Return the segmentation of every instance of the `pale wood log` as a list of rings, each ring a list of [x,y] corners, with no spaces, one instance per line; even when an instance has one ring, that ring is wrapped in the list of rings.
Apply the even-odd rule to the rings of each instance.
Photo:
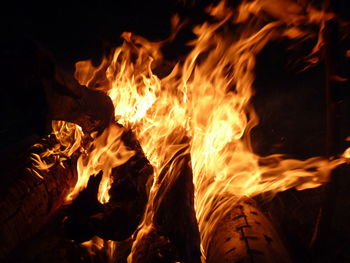
[[[221,263],[228,262],[251,263],[291,263],[291,260],[278,234],[270,221],[259,209],[255,201],[247,197],[243,197],[233,202],[231,209],[222,219],[213,231],[212,237],[207,254],[207,263]]]

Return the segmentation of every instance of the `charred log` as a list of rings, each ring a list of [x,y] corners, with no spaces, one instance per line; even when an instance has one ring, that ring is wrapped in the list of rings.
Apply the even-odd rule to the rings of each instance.
[[[33,236],[41,245],[41,249],[49,250],[58,248],[63,253],[67,253],[71,250],[82,253],[75,245],[70,245],[70,240],[76,240],[75,244],[88,240],[97,235],[106,239],[123,240],[130,236],[134,232],[142,217],[147,200],[152,177],[153,169],[144,155],[138,142],[130,130],[122,134],[122,139],[127,147],[135,151],[135,155],[126,163],[112,171],[113,183],[110,189],[110,201],[103,205],[96,199],[102,173],[90,178],[87,188],[83,190],[70,206],[61,211],[61,218],[64,222],[64,230],[50,225],[57,230],[62,241],[57,240],[51,236],[53,244],[49,246],[41,239],[48,238],[47,233],[52,231],[46,227],[45,233],[35,237],[37,232],[47,223],[49,218],[61,207],[68,192],[74,185],[76,178],[76,154],[73,159],[65,162],[65,168],[57,164],[46,172],[40,170],[41,179],[26,170],[25,175],[13,183],[12,187],[4,194],[0,205],[2,213],[1,218],[0,239],[6,243],[1,249],[0,259],[5,259],[14,248],[22,247],[21,244],[26,244],[30,249],[25,248],[28,258],[41,258],[45,261],[45,256],[39,256],[40,250],[36,249],[37,255],[32,257],[28,255],[34,250],[27,242]],[[53,220],[55,224],[62,225],[62,221]],[[26,262],[24,257],[21,262]],[[50,143],[49,139],[46,143]]]
[[[83,86],[79,85],[75,79],[66,73],[58,69],[57,69],[54,75],[42,78],[42,81],[46,96],[46,100],[48,105],[48,113],[47,118],[50,120],[62,120],[75,123],[82,127],[84,132],[101,131],[109,125],[114,119],[114,107],[110,98],[102,92],[95,90],[91,90]]]
[[[109,202],[105,205],[105,213],[102,219],[99,229],[98,234],[101,238],[121,241],[131,236],[134,231],[135,231],[141,220],[148,200],[148,196],[152,180],[153,168],[145,156],[139,143],[133,133],[129,130],[122,135],[122,139],[125,145],[131,150],[135,150],[135,155],[129,159],[126,163],[112,170],[112,175],[113,183],[109,191],[110,198]]]
[[[73,242],[66,237],[62,222],[67,214],[67,206],[62,206],[49,220],[41,229],[38,233],[18,246],[4,263],[62,263],[75,263],[79,262],[83,263],[104,263],[109,262],[107,253],[102,248],[101,250],[89,249],[77,243]]]
[[[63,120],[76,123],[82,127],[84,131],[102,131],[113,119],[113,105],[109,97],[101,92],[90,90],[80,85],[69,75],[56,66],[52,55],[33,41],[26,38],[20,37],[1,40],[2,49],[0,55],[3,63],[7,64],[6,70],[1,72],[1,77],[3,81],[1,101],[2,124],[1,128],[2,132],[0,140],[1,146],[6,145],[11,149],[11,143],[20,141],[26,142],[22,149],[29,147],[34,141],[25,138],[37,138],[49,133],[49,128],[52,120]],[[65,168],[58,165],[53,167],[48,171],[40,171],[41,179],[29,172],[24,167],[13,172],[3,173],[3,177],[12,177],[12,180],[3,180],[7,183],[1,193],[0,205],[1,213],[0,239],[4,244],[0,250],[0,258],[4,258],[8,253],[22,241],[36,233],[47,220],[62,204],[65,197],[69,190],[74,184],[76,176],[75,167],[75,157],[65,163]],[[18,155],[14,155],[5,159],[9,166],[23,166],[22,160],[18,160]],[[26,161],[26,166],[30,167],[30,163]]]
[[[121,137],[123,142],[130,150],[134,150],[135,154],[124,164],[113,169],[111,175],[113,182],[109,191],[110,199],[108,203],[102,205],[97,199],[97,195],[101,173],[95,177],[91,177],[87,188],[83,190],[73,202],[67,219],[65,222],[67,233],[70,238],[78,242],[90,240],[95,235],[107,240],[121,241],[126,239],[131,236],[136,229],[143,215],[148,198],[149,189],[152,178],[153,169],[144,154],[138,142],[131,131],[126,131]]]
[[[161,202],[155,213],[155,224],[161,234],[166,236],[175,246],[178,250],[181,262],[200,262],[200,250],[199,246],[200,242],[198,226],[194,208],[194,191],[193,178],[189,154],[184,155],[181,153],[173,158],[165,168],[160,177],[169,172],[170,165],[174,165],[181,168],[179,171],[175,170],[169,173],[178,173],[178,176],[170,175],[170,178],[176,178],[176,180],[172,182],[171,186],[163,184],[159,192],[159,198],[163,197]]]
[[[2,193],[0,200],[0,239],[2,243],[0,250],[0,259],[3,260],[8,256],[10,252],[22,242],[35,234],[59,208],[63,203],[65,198],[70,188],[74,185],[76,178],[75,163],[74,159],[66,162],[64,167],[56,165],[47,172],[43,171],[41,173],[43,177],[42,179],[34,175],[27,170],[20,170],[22,176],[14,175],[9,175],[17,178],[9,188]]]
[[[66,237],[79,243],[92,239],[95,236],[98,223],[97,215],[103,212],[103,205],[98,201],[97,197],[99,185],[102,177],[102,171],[98,175],[90,177],[87,187],[81,191],[79,195],[73,202],[69,207],[67,213],[70,217],[65,221],[64,228],[65,226]]]
[[[84,131],[103,130],[113,118],[114,111],[112,102],[108,96],[99,91],[91,90],[81,85],[69,74],[61,69],[57,66],[52,54],[34,41],[26,37],[16,36],[9,36],[1,39],[0,44],[1,48],[0,55],[3,65],[6,65],[0,73],[2,81],[0,102],[1,123],[0,145],[7,145],[16,142],[34,134],[41,136],[49,134],[52,120],[62,120],[76,123],[82,127]]]
[[[146,235],[139,237],[140,239],[134,248],[132,256],[132,262],[141,263],[172,263],[181,262],[181,258],[179,254],[179,250],[169,239],[169,238],[161,234],[156,228],[152,228]],[[126,259],[123,261],[126,262]]]
[[[194,209],[194,187],[192,179],[192,170],[190,164],[190,155],[183,149],[178,152],[168,163],[164,168],[158,178],[159,189],[154,199],[156,203],[154,207],[154,220],[151,229],[145,234],[138,234],[137,239],[139,239],[134,247],[132,256],[133,262],[151,263],[156,262],[162,263],[181,262],[200,262],[200,241],[198,227]]]

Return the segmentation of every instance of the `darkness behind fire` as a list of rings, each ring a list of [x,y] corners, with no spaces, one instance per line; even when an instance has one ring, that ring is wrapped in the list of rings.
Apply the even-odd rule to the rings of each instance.
[[[1,121],[0,130],[1,184],[0,191],[5,190],[9,181],[13,179],[5,177],[14,166],[21,166],[24,156],[22,152],[38,138],[44,136],[47,132],[46,106],[43,91],[38,88],[23,88],[33,85],[30,79],[31,64],[30,59],[31,49],[39,46],[52,53],[58,66],[70,73],[74,73],[74,62],[85,59],[92,59],[98,65],[102,55],[121,43],[120,34],[124,31],[130,31],[152,40],[166,39],[170,31],[170,17],[175,13],[179,13],[181,17],[189,19],[189,27],[179,34],[174,43],[164,48],[165,56],[170,61],[185,55],[189,48],[184,45],[192,37],[190,26],[205,20],[206,16],[202,11],[203,7],[214,1],[183,0],[175,1],[163,0],[139,1],[135,0],[117,1],[105,1],[49,1],[45,2],[25,1],[11,1],[1,8]],[[327,154],[326,144],[331,145],[329,152],[336,154],[343,152],[350,144],[344,141],[350,134],[350,88],[349,81],[334,85],[332,96],[336,109],[331,127],[327,127],[326,118],[326,62],[301,73],[302,64],[295,62],[295,57],[305,54],[312,43],[307,43],[296,50],[286,51],[288,43],[280,41],[268,45],[258,57],[255,86],[256,92],[253,102],[260,118],[260,125],[253,130],[253,141],[256,152],[262,155],[274,153],[284,153],[296,158],[304,158]],[[263,202],[262,206],[271,217],[296,262],[350,262],[350,190],[349,167],[343,166],[336,170],[330,187],[301,191],[290,190],[280,194],[270,202]],[[329,39],[336,42],[335,60],[338,74],[345,77],[350,75],[349,60],[340,56],[350,47],[349,35],[341,39],[345,32],[339,30],[337,39]],[[343,20],[350,21],[350,2],[346,0],[330,1],[335,11]],[[319,214],[326,219],[326,238],[320,234],[314,243],[310,242],[314,233],[316,219]],[[327,253],[331,255],[329,261],[323,261],[317,256],[323,249],[327,238]],[[326,207],[324,213],[320,213],[320,207]],[[333,131],[333,136],[327,138],[327,134]],[[319,6],[322,1],[314,1]],[[236,5],[237,1],[229,1]]]

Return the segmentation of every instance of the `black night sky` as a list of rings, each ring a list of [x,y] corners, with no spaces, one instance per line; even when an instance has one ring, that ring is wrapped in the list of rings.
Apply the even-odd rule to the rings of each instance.
[[[187,28],[180,33],[174,43],[164,50],[165,57],[174,60],[186,53],[185,43],[191,39],[191,26],[205,21],[204,6],[218,1],[180,1],[162,0],[141,1],[137,0],[119,1],[14,1],[8,1],[1,9],[1,20],[2,34],[1,43],[3,55],[1,66],[3,77],[2,93],[4,108],[2,116],[12,124],[3,121],[1,131],[1,145],[8,146],[13,142],[37,131],[32,117],[21,117],[21,113],[31,111],[34,107],[34,117],[40,107],[40,100],[35,92],[27,91],[20,96],[21,84],[9,72],[10,64],[14,69],[26,71],[25,55],[28,51],[27,41],[34,43],[52,53],[58,66],[73,74],[75,61],[91,59],[98,64],[103,54],[107,53],[114,47],[121,44],[120,34],[125,31],[133,32],[152,40],[166,39],[170,32],[170,19],[173,14],[179,14],[181,18],[189,20]],[[298,73],[298,67],[290,67],[290,61],[302,53],[293,53],[285,51],[288,45],[282,42],[269,44],[258,58],[257,73],[255,88],[257,89],[256,102],[257,109],[262,121],[261,132],[256,134],[257,151],[270,154],[276,150],[281,150],[293,155],[309,156],[323,153],[322,147],[319,142],[315,149],[315,137],[324,137],[324,117],[320,112],[324,112],[324,82],[322,65],[303,73]],[[349,19],[350,8],[348,0],[332,1],[335,10],[343,20]],[[340,65],[340,72],[344,75],[348,74],[348,59]],[[340,92],[341,102],[348,94],[345,88],[346,83]],[[16,55],[12,57],[5,54],[9,48]],[[228,1],[233,5],[237,5],[240,1]],[[340,46],[339,52],[346,50],[346,46]],[[23,130],[19,136],[13,136],[19,130]],[[25,131],[29,126],[34,126],[29,131]],[[290,110],[279,110],[281,106]],[[346,135],[340,134],[341,140]],[[285,145],[280,149],[277,145]],[[28,102],[29,97],[34,103]],[[322,1],[317,0],[316,5]]]

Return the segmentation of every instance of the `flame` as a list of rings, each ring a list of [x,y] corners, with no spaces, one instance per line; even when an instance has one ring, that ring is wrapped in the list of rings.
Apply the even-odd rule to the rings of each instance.
[[[204,259],[212,229],[233,203],[231,196],[253,196],[265,192],[274,193],[295,187],[299,190],[316,187],[327,181],[331,170],[343,163],[344,159],[327,160],[318,156],[304,161],[288,159],[281,155],[274,155],[266,157],[257,156],[252,150],[249,134],[252,128],[258,124],[258,118],[249,101],[253,95],[254,69],[256,56],[269,41],[284,37],[301,41],[311,37],[317,37],[317,42],[307,58],[310,63],[318,62],[317,54],[324,44],[322,32],[326,21],[334,15],[314,9],[309,5],[306,9],[292,1],[244,1],[240,6],[237,13],[227,7],[227,3],[223,1],[207,10],[217,21],[213,23],[205,23],[194,28],[196,39],[189,43],[193,48],[183,63],[177,63],[169,75],[161,79],[152,72],[158,66],[162,58],[160,51],[161,42],[153,43],[131,33],[123,33],[124,42],[122,46],[117,48],[111,58],[105,58],[100,67],[94,69],[88,61],[78,62],[76,66],[76,76],[81,83],[104,91],[110,96],[115,106],[115,115],[118,122],[132,129],[139,140],[146,155],[155,169],[155,178],[144,220],[141,225],[138,235],[138,241],[153,229],[152,224],[153,211],[158,201],[154,198],[159,188],[159,184],[170,184],[170,180],[158,182],[160,171],[179,150],[187,145],[190,151],[196,195],[195,205],[202,241]],[[228,36],[223,29],[227,23],[240,24],[244,28],[239,36]],[[270,22],[252,24],[248,22],[251,17],[262,18],[267,14],[274,18]],[[315,33],[302,27],[305,23],[319,25],[319,31]],[[134,259],[130,255],[129,262]]]
[[[82,137],[83,139],[84,134],[81,127],[73,123],[62,121],[52,121],[52,133],[40,143],[33,145],[33,147],[42,151],[40,154],[32,153],[31,159],[33,162],[33,168],[29,169],[37,176],[42,179],[40,172],[40,170],[47,171],[53,166],[57,163],[64,167],[64,162],[67,158],[71,157],[73,153],[81,147]]]
[[[145,215],[132,251],[134,253],[142,237],[154,229],[153,222],[154,210],[158,202],[160,185],[171,185],[172,175],[179,169],[173,161],[175,155],[184,149],[190,154],[195,188],[195,207],[201,236],[203,259],[205,259],[212,231],[229,210],[238,197],[248,196],[252,197],[262,193],[275,194],[293,187],[299,190],[316,187],[329,180],[330,171],[350,158],[350,148],[346,150],[342,158],[329,159],[318,157],[301,160],[290,159],[280,154],[262,157],[255,154],[251,145],[250,132],[258,123],[258,118],[250,102],[253,95],[254,72],[256,57],[266,44],[276,39],[287,38],[295,42],[313,38],[317,39],[316,44],[304,60],[311,65],[318,62],[318,54],[324,45],[323,32],[326,22],[334,17],[333,14],[318,10],[309,5],[302,5],[292,1],[257,0],[244,2],[235,10],[231,9],[225,1],[221,1],[218,5],[207,8],[207,12],[213,17],[213,23],[206,22],[192,29],[197,38],[188,44],[193,48],[184,61],[176,64],[167,76],[159,77],[154,72],[156,68],[162,67],[163,58],[161,52],[161,47],[173,38],[173,33],[166,41],[152,42],[128,32],[122,34],[124,42],[110,57],[105,57],[100,66],[94,67],[90,61],[81,61],[77,63],[75,76],[80,84],[103,91],[110,96],[114,104],[116,121],[133,131],[139,141],[146,156],[154,168],[154,179]],[[92,141],[78,160],[78,183],[66,199],[71,201],[87,183],[89,176],[104,171],[99,193],[99,200],[103,203],[108,201],[109,176],[111,169],[126,162],[134,153],[126,148],[120,138],[124,128],[117,125],[112,125],[98,137],[94,136]],[[77,144],[69,142],[63,154],[67,156],[79,147],[81,129],[75,128]],[[167,164],[173,171],[160,179],[161,172]],[[228,27],[233,24],[240,27],[234,35]],[[181,26],[177,17],[174,21],[174,32]],[[64,144],[67,140],[64,134],[55,136]],[[41,168],[49,169],[50,164],[40,162]],[[127,260],[133,262],[132,253]],[[316,32],[312,26],[318,26]]]
[[[347,148],[343,155],[344,157],[345,158],[350,159],[350,147],[348,148]]]
[[[104,130],[102,134],[94,139],[89,145],[85,152],[79,158],[77,163],[78,179],[74,189],[69,194],[66,199],[69,201],[74,200],[81,190],[86,187],[90,176],[96,175],[102,170],[103,174],[98,193],[98,200],[102,203],[108,202],[109,198],[108,191],[111,183],[110,176],[112,169],[113,168],[123,164],[127,161],[134,155],[134,151],[129,150],[123,143],[121,139],[121,136],[125,129],[115,124],[112,124]]]
[[[114,252],[116,248],[116,242],[108,240],[108,241],[102,239],[97,237],[94,237],[94,238],[88,241],[81,243],[82,246],[86,248],[87,252],[91,255],[95,255],[103,250],[106,255],[110,258],[112,258],[114,254]],[[113,261],[109,261],[107,262],[111,262]]]

